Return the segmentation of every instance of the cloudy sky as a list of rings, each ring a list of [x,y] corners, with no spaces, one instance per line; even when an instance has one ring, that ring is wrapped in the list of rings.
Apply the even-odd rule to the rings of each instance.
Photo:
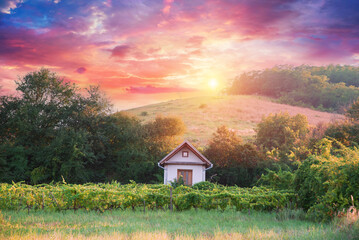
[[[90,84],[99,84],[111,99],[117,109],[124,109],[160,101],[191,96],[211,94],[210,81],[215,78],[220,88],[241,72],[269,67],[279,64],[299,65],[304,64],[318,65],[335,64],[359,65],[359,0],[222,0],[44,0],[0,0],[0,94],[14,93],[14,80],[28,72],[44,67],[56,72],[62,77],[77,84],[81,87],[86,87]]]

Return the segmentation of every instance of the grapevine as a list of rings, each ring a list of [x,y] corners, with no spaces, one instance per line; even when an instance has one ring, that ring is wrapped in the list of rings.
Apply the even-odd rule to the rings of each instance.
[[[56,184],[28,185],[21,182],[12,184],[0,183],[0,209],[5,210],[39,210],[56,211],[84,209],[88,211],[96,211],[103,212],[107,210],[119,209],[123,210],[128,209],[136,210],[137,209],[165,210],[170,208],[170,186],[159,184],[138,184],[133,182],[129,184],[122,185],[116,182],[112,183],[102,183],[98,184],[90,183],[81,185],[61,183]],[[202,190],[184,186],[179,187],[173,190],[172,198],[174,206],[177,211],[187,210],[192,208],[209,210],[216,209],[224,211],[229,208],[239,210],[251,209],[263,211],[270,211],[274,209],[280,209],[285,207],[291,203],[295,202],[296,195],[291,192],[273,190],[269,188],[261,187],[248,188],[230,187],[216,185],[212,190]]]

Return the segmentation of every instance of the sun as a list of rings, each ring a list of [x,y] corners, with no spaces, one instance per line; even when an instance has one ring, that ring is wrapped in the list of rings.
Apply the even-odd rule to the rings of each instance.
[[[218,85],[218,83],[216,79],[210,79],[210,81],[208,83],[209,87],[213,90],[215,90]]]

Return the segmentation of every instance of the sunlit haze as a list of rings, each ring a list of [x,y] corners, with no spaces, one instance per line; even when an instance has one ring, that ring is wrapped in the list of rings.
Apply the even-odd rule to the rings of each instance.
[[[194,0],[190,1],[164,0],[147,1],[141,0],[106,0],[102,1],[86,0],[69,1],[61,0],[6,0],[0,2],[0,95],[14,93],[15,89],[15,80],[28,72],[44,67],[56,72],[62,77],[83,87],[98,83],[114,104],[115,109],[126,109],[151,103],[179,98],[208,95],[211,90],[224,86],[243,71],[258,70],[280,64],[302,65],[350,64],[358,65],[359,57],[358,18],[359,1],[309,1],[305,0],[291,1],[276,0],[272,1]]]
[[[218,84],[217,80],[216,79],[212,79],[209,81],[209,85],[212,90],[215,90],[217,88]]]

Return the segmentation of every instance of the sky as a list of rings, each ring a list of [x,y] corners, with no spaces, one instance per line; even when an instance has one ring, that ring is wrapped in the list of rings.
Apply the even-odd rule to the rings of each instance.
[[[304,64],[316,65],[339,64],[359,65],[359,0],[222,0],[60,0],[0,0],[0,95],[15,93],[16,86],[14,81],[28,73],[44,67],[56,72],[59,76],[84,88],[90,85],[99,85],[113,103],[115,110],[126,109],[157,102],[187,97],[209,95],[228,85],[235,77],[243,72],[268,68],[281,64],[299,65]]]

